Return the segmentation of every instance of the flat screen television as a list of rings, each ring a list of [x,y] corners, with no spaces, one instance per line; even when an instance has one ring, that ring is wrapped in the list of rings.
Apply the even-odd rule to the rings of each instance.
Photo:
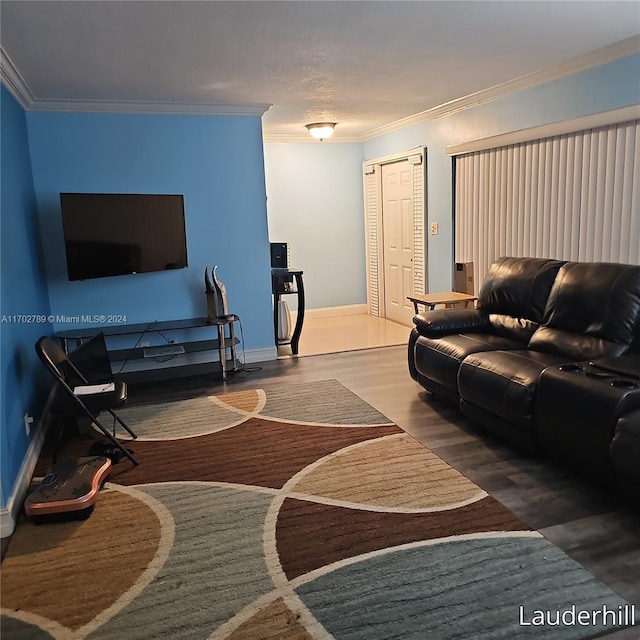
[[[70,281],[130,274],[180,269],[187,267],[187,253],[183,196],[171,194],[126,194],[60,193],[68,277]]]

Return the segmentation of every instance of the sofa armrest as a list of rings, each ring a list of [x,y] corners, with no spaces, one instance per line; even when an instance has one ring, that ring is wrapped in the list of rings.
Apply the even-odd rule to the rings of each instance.
[[[422,312],[413,317],[413,321],[419,334],[426,337],[435,338],[446,335],[469,332],[483,332],[490,328],[489,315],[481,310],[475,309],[461,308],[463,309],[444,309]]]
[[[624,486],[634,486],[636,498],[638,500],[638,489],[640,485],[640,468],[638,464],[640,457],[640,409],[622,416],[617,423],[614,436],[610,446],[612,461],[620,482]]]

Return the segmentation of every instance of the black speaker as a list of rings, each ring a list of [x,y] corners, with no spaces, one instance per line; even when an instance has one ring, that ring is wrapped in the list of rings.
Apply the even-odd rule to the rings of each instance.
[[[289,268],[288,259],[288,243],[270,243],[271,259],[271,268]]]

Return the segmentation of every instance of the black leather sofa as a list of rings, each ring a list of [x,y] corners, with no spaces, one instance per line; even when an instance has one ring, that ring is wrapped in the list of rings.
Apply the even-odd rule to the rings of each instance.
[[[567,262],[549,259],[504,257],[493,263],[480,289],[477,309],[448,309],[417,313],[407,347],[410,376],[435,396],[457,403],[468,420],[518,446],[544,453],[591,476],[609,481],[616,479],[626,490],[640,496],[640,266],[609,263]]]

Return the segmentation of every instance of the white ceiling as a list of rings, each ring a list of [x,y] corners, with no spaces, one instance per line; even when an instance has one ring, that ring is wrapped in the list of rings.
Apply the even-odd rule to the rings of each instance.
[[[386,125],[492,87],[506,91],[640,49],[640,4],[637,0],[501,1],[269,1],[120,1],[2,0],[0,7],[0,41],[3,51],[3,77],[16,88],[27,108],[220,113],[260,113],[271,104],[263,119],[266,136],[306,137],[305,123],[321,120],[337,121],[335,140],[365,139]]]

